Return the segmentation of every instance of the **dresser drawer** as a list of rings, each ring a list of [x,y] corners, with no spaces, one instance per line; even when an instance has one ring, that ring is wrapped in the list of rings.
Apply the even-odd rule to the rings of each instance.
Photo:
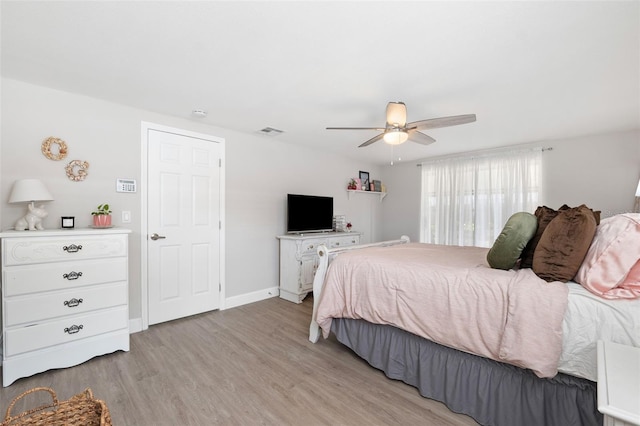
[[[8,327],[20,324],[31,323],[61,316],[78,314],[121,305],[126,305],[128,300],[128,293],[126,282],[114,284],[88,287],[82,287],[70,290],[45,293],[34,295],[14,297],[6,299],[4,305],[6,326]]]
[[[329,247],[330,249],[342,247],[346,247],[359,244],[359,235],[355,235],[351,236],[332,237],[329,241]]]
[[[297,254],[299,255],[316,254],[317,250],[317,247],[326,242],[326,240],[320,239],[310,239],[308,240],[304,240],[296,242],[298,245],[297,250]]]
[[[94,313],[63,318],[27,327],[6,329],[5,334],[5,357],[11,357],[22,353],[62,344],[113,331],[128,328],[128,308],[125,306],[117,308]]]
[[[2,281],[5,297],[54,290],[62,290],[82,286],[121,281],[126,281],[128,277],[127,268],[127,258],[113,258],[105,260],[88,260],[32,265],[13,266],[6,268],[3,272]]]
[[[127,256],[127,235],[117,234],[115,235],[91,235],[44,238],[10,238],[2,240],[2,253],[4,266],[39,263],[110,257]]]

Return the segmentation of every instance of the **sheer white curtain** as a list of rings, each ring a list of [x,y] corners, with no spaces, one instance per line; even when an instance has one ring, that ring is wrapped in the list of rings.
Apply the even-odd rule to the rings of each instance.
[[[541,149],[531,149],[448,158],[422,163],[421,241],[427,243],[454,245],[490,247],[508,219],[513,213],[521,211],[534,212],[538,204],[541,182]]]

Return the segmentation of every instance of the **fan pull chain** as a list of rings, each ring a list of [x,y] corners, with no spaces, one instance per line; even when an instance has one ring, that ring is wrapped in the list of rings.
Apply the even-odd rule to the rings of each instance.
[[[390,165],[393,166],[394,164],[394,145],[390,145],[391,147],[391,158]],[[401,157],[399,155],[397,159],[398,162],[402,161]]]

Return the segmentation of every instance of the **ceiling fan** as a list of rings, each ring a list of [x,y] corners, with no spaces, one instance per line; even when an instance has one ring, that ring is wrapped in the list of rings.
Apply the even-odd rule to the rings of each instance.
[[[362,143],[359,147],[364,147],[372,144],[380,140],[382,140],[391,145],[398,145],[403,143],[408,140],[424,145],[434,143],[435,139],[421,132],[421,130],[452,126],[464,124],[476,121],[476,114],[471,114],[434,118],[407,123],[406,105],[402,102],[389,102],[386,109],[386,127],[327,127],[328,130],[376,130],[384,132]]]

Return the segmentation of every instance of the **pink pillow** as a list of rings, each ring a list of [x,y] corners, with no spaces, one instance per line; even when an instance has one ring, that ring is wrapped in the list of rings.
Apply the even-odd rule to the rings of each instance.
[[[574,279],[590,291],[604,298],[611,299],[627,298],[627,299],[640,297],[640,214],[629,213],[617,215],[609,218],[603,219],[597,228],[595,236],[585,258]]]

